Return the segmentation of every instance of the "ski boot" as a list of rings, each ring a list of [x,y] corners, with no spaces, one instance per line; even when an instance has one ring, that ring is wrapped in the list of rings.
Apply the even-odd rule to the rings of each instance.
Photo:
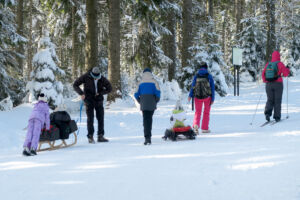
[[[269,122],[270,122],[270,115],[265,115],[266,120]]]

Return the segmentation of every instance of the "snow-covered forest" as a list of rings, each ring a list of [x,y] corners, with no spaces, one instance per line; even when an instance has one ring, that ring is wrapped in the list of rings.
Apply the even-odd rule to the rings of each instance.
[[[0,0],[0,198],[7,200],[51,200],[56,199],[69,200],[162,200],[189,200],[193,199],[220,200],[300,200],[300,122],[300,0]],[[75,131],[71,131],[70,138],[42,143],[51,147],[38,152],[38,156],[24,156],[30,145],[24,145],[33,126],[31,117],[36,105],[40,103],[46,106],[40,93],[45,94],[49,107],[42,110],[52,113],[67,111],[79,128]],[[207,67],[210,89],[217,93],[208,95],[203,115],[209,125],[209,129],[204,128],[191,140],[181,137],[176,141],[162,139],[166,130],[173,131],[172,121],[175,105],[181,100],[183,110],[176,114],[186,114],[183,124],[193,126],[194,112],[188,95],[194,76],[203,64]],[[267,89],[261,79],[263,69],[275,50],[280,52],[282,62],[286,67],[286,77],[279,78],[283,83],[282,98],[277,106],[281,113],[279,120],[275,118],[261,126],[270,117],[265,109],[266,101],[270,99]],[[140,99],[134,98],[143,74],[150,74],[150,70],[157,81],[147,82],[160,96],[149,95],[157,105],[153,117],[150,145],[145,144],[145,118],[139,107]],[[94,119],[94,109],[88,109],[88,101],[84,105],[85,92],[80,96],[75,92],[74,81],[89,71],[95,92],[92,97],[105,95],[97,106],[94,124],[90,119]],[[242,49],[242,65],[240,69],[240,96],[233,95],[234,73],[232,48]],[[98,126],[97,141],[91,142],[90,131],[87,127],[99,124],[99,118],[104,119],[104,126]],[[111,82],[112,90],[108,95],[98,85]],[[97,77],[93,76],[93,67],[99,67],[101,72]],[[99,141],[99,136],[105,136],[110,142]],[[41,128],[37,125],[36,131],[39,138]]]
[[[108,1],[100,0],[0,0],[0,110],[10,109],[24,102],[30,102],[34,100],[38,92],[43,91],[51,100],[51,104],[56,105],[62,102],[67,97],[72,95],[73,91],[70,86],[76,78],[94,66],[99,66],[103,73],[111,82],[113,86],[113,92],[108,95],[108,101],[112,102],[117,98],[125,99],[133,93],[140,78],[140,72],[147,67],[151,68],[164,91],[164,99],[173,98],[167,91],[178,89],[173,84],[185,91],[189,89],[192,78],[197,69],[197,62],[206,61],[213,76],[216,84],[216,90],[220,96],[225,96],[232,85],[233,79],[233,67],[231,61],[232,47],[244,48],[242,72],[242,81],[259,81],[262,69],[274,50],[279,50],[282,55],[282,59],[285,64],[290,66],[294,73],[300,66],[300,5],[299,0],[237,0],[233,1],[221,0],[112,0]]]

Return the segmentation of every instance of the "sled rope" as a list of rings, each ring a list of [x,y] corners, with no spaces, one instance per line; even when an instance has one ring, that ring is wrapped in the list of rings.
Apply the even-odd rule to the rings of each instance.
[[[84,105],[83,101],[81,101],[80,106],[80,113],[79,120],[78,118],[76,122],[77,124],[78,121],[78,119],[80,124],[81,122],[82,117],[82,113],[83,105]],[[79,125],[78,128],[77,135],[79,135],[80,127]]]

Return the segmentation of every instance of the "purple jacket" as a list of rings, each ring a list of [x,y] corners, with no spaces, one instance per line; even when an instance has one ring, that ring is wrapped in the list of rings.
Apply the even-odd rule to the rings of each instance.
[[[49,130],[50,128],[50,120],[49,107],[47,103],[43,101],[38,101],[35,105],[31,114],[29,120],[34,119],[39,119],[37,120],[41,121],[42,125],[46,124],[46,129]]]

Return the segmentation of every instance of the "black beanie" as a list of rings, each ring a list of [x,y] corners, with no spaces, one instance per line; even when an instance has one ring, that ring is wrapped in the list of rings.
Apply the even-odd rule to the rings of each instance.
[[[208,68],[207,63],[205,62],[200,62],[199,67],[200,68]]]

